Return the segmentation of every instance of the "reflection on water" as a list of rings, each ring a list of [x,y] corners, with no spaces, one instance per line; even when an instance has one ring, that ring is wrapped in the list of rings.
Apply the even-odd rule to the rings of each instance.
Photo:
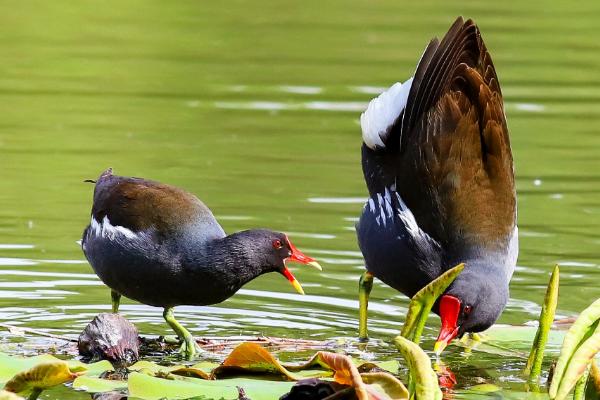
[[[511,299],[500,323],[523,324],[536,319],[549,272],[555,263],[563,265],[559,316],[571,316],[600,295],[600,235],[599,94],[597,2],[550,2],[540,16],[535,2],[511,2],[494,5],[493,13],[475,3],[445,2],[442,8],[430,3],[385,1],[371,4],[323,2],[284,14],[270,3],[257,5],[259,19],[243,3],[203,4],[178,1],[167,9],[152,2],[141,8],[125,4],[88,9],[86,3],[70,4],[68,9],[42,2],[12,4],[0,28],[0,46],[3,56],[0,78],[0,101],[6,105],[0,121],[0,321],[75,336],[96,313],[110,310],[110,294],[89,268],[76,242],[88,220],[93,186],[83,183],[111,165],[117,173],[166,181],[196,193],[212,209],[227,232],[263,226],[288,233],[297,246],[322,262],[323,273],[300,266],[292,266],[308,295],[299,297],[278,273],[261,276],[224,303],[208,307],[178,307],[176,313],[195,335],[229,335],[242,334],[345,339],[351,343],[356,334],[357,282],[363,268],[353,226],[367,196],[361,172],[359,115],[370,99],[395,82],[410,77],[425,44],[433,34],[442,35],[458,13],[476,18],[494,58],[503,89],[516,167],[521,251],[511,290]],[[389,340],[400,328],[408,300],[376,280],[370,302],[370,332],[379,343],[360,354],[366,358],[396,357]],[[460,347],[451,346],[447,360],[465,386],[490,379],[512,389],[518,358],[478,355],[470,358]],[[158,309],[124,300],[122,311],[148,336],[170,333]],[[430,346],[438,320],[433,315],[424,346]],[[490,372],[488,365],[506,364]]]

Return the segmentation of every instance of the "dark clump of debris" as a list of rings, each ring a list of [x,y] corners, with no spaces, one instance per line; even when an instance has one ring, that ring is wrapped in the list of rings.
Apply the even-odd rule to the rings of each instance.
[[[107,360],[111,362],[116,369],[122,369],[136,362],[139,358],[139,347],[140,343],[137,328],[130,322],[119,314],[102,313],[95,317],[86,327],[80,335],[78,341],[78,346],[79,354],[83,357],[85,362],[93,362],[101,360]]]
[[[321,380],[316,378],[299,380],[291,389],[290,392],[280,397],[280,400],[357,400],[354,388],[349,386],[340,384],[335,382]]]
[[[106,392],[102,393],[97,393],[93,395],[92,394],[92,399],[95,400],[127,400],[127,396],[125,394],[118,392]]]

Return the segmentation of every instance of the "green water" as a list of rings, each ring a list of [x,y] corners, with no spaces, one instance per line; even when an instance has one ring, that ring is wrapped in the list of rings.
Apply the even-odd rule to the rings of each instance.
[[[321,339],[334,337],[351,339],[356,336],[357,282],[364,266],[352,227],[367,194],[360,169],[360,111],[385,87],[410,77],[425,45],[433,35],[442,36],[458,14],[476,19],[492,54],[503,89],[515,161],[519,202],[520,256],[511,287],[511,300],[499,323],[522,324],[536,319],[550,269],[556,263],[563,265],[559,316],[571,316],[600,296],[600,160],[600,44],[600,2],[567,2],[507,1],[495,4],[452,1],[354,1],[322,2],[156,2],[3,2],[0,36],[0,321],[75,336],[96,313],[109,310],[109,292],[93,274],[76,242],[88,221],[93,185],[83,183],[111,165],[119,174],[141,176],[178,185],[198,195],[213,210],[227,233],[258,226],[286,231],[298,247],[321,261],[324,273],[301,267],[293,268],[308,295],[299,297],[280,275],[260,276],[226,302],[210,307],[181,307],[176,314],[195,335],[260,334]],[[370,308],[370,334],[387,342],[399,331],[408,300],[382,283],[375,283]],[[509,389],[521,382],[517,372],[521,361],[502,359],[482,353],[479,359],[503,378],[492,380],[453,346],[449,352],[461,388],[487,380]],[[147,335],[168,334],[160,310],[127,301],[121,311]],[[370,348],[367,357],[395,357],[393,350]],[[438,321],[432,318],[428,338],[433,338]]]

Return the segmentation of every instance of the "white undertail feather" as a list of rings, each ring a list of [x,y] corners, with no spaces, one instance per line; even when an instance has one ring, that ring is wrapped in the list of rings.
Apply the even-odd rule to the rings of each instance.
[[[386,147],[384,141],[388,133],[388,130],[394,123],[405,108],[410,90],[413,78],[411,78],[403,83],[396,83],[377,97],[371,100],[366,110],[362,113],[360,118],[363,138],[364,143],[371,149],[382,148]]]

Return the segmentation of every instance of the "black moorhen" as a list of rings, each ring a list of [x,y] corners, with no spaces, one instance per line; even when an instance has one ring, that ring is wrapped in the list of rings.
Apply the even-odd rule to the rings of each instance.
[[[322,269],[315,260],[303,254],[293,245],[285,234],[261,229],[242,231],[227,236],[210,211],[197,197],[179,188],[145,179],[117,176],[109,168],[96,180],[90,225],[83,232],[82,249],[95,272],[112,291],[113,312],[117,312],[121,295],[149,305],[165,308],[163,316],[182,342],[182,351],[190,358],[198,348],[192,336],[173,316],[173,307],[179,305],[210,305],[224,301],[235,293],[246,283],[262,274],[275,271],[284,275],[298,292],[303,294],[302,287],[285,265],[286,260],[295,261]]]
[[[372,101],[361,116],[363,172],[370,196],[357,225],[358,242],[367,264],[359,286],[361,308],[359,337],[367,339],[366,312],[373,276],[410,297],[445,271],[460,263],[465,263],[465,269],[435,304],[434,311],[440,315],[442,326],[435,348],[438,355],[452,339],[465,333],[483,331],[492,325],[501,314],[509,297],[509,283],[515,267],[518,251],[517,211],[512,157],[499,82],[489,53],[474,22],[458,18],[441,42],[434,38],[428,45],[419,62],[414,76],[403,84],[397,83]]]

